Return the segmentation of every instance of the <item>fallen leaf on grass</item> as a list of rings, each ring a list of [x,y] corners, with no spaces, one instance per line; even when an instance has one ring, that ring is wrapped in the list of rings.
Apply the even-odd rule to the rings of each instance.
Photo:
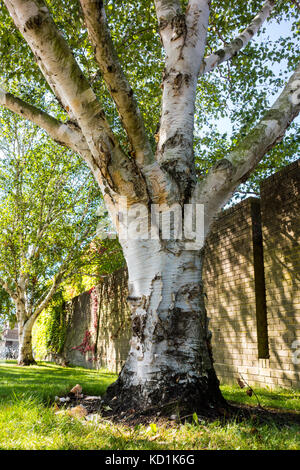
[[[103,408],[105,411],[111,411],[112,409],[110,406],[106,405],[104,405]]]
[[[81,394],[82,393],[82,389],[81,385],[77,384],[70,390],[70,393],[75,394],[77,396]]]
[[[83,418],[88,415],[88,411],[87,410],[84,406],[80,405],[77,406],[72,408],[68,410],[67,411],[68,415],[74,417],[79,418]]]
[[[151,436],[149,439],[149,441],[153,441],[159,438],[161,436],[158,434],[154,436]]]

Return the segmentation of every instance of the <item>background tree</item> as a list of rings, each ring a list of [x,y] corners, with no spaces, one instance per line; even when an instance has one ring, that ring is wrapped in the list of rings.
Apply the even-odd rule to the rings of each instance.
[[[5,9],[2,14],[3,31],[1,64],[4,83],[13,92],[15,88],[20,98],[9,92],[2,92],[1,103],[11,110],[22,115],[45,129],[51,137],[80,154],[88,164],[102,190],[107,207],[119,232],[118,213],[122,204],[133,211],[127,225],[151,218],[150,207],[159,203],[162,212],[169,213],[175,203],[183,209],[185,204],[205,206],[205,236],[213,220],[241,184],[247,180],[258,164],[277,144],[299,112],[300,71],[296,35],[296,6],[282,1],[250,1],[166,0],[121,2],[117,1],[70,0],[66,2],[34,0],[3,0],[18,32],[14,29]],[[191,249],[188,240],[164,239],[158,230],[158,239],[151,239],[149,226],[140,241],[129,237],[120,239],[129,272],[129,300],[132,310],[133,334],[129,356],[117,382],[109,389],[107,398],[117,396],[114,406],[135,408],[180,401],[183,407],[197,410],[223,403],[212,363],[201,279],[203,251]],[[282,36],[276,41],[256,43],[255,38],[271,15],[279,22],[288,21],[292,26],[288,39]],[[231,133],[215,133],[216,119],[230,116],[234,125]],[[34,81],[41,83],[40,93],[29,97],[24,84],[35,89]],[[281,61],[287,73],[276,75],[271,66]],[[146,215],[133,210],[137,204],[146,208]],[[11,67],[11,54],[15,56],[18,67]],[[269,105],[271,94],[278,95],[273,105]],[[27,66],[36,62],[40,71]]]
[[[36,319],[47,306],[62,282],[78,272],[86,262],[82,254],[89,246],[90,242],[95,235],[97,218],[95,214],[99,200],[99,193],[89,172],[80,158],[56,144],[35,127],[6,111],[1,117],[0,146],[1,151],[0,166],[0,278],[1,288],[5,290],[13,304],[19,328],[19,364],[26,365],[34,362],[32,351],[32,328]]]
[[[8,323],[12,329],[16,323],[16,319],[14,309],[14,305],[8,293],[1,287],[0,288],[0,339]]]

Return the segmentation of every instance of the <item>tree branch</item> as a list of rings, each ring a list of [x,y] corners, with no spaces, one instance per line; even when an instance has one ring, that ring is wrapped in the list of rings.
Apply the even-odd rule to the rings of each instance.
[[[113,137],[102,110],[100,104],[78,65],[67,43],[57,29],[46,5],[42,0],[3,0],[17,27],[34,53],[38,64],[46,79],[58,97],[63,97],[66,111],[73,113],[86,138],[92,153],[98,155],[97,142],[94,141],[93,130],[96,125],[101,129],[101,140],[107,142],[108,136]]]
[[[265,154],[277,143],[283,138],[286,130],[294,119],[296,118],[300,111],[300,61],[298,65],[282,92],[271,108],[267,111],[262,119],[231,153],[228,159],[237,169],[235,176],[236,181],[239,184],[245,181]]]
[[[35,107],[10,93],[5,92],[4,90],[0,89],[0,104],[6,108],[22,117],[27,119],[46,131],[52,139],[64,146],[65,146],[78,153],[84,148],[82,147],[88,148],[83,135],[79,128],[73,123],[63,123],[45,112]]]
[[[62,276],[64,274],[60,272],[58,275],[56,275],[54,279],[51,287],[48,292],[44,298],[39,304],[37,308],[35,309],[30,318],[33,318],[34,321],[40,314],[49,304],[52,298],[62,281]]]
[[[180,0],[154,0],[157,16],[159,23],[162,21],[164,22],[172,20],[173,17],[177,15],[182,13],[181,3]]]
[[[209,22],[210,4],[210,0],[189,0],[189,2],[186,11],[186,22],[187,32],[184,55],[185,59],[188,52],[191,56],[189,60],[197,64],[197,75],[204,56]],[[197,51],[197,54],[194,52]]]
[[[87,157],[83,154],[102,190],[112,201],[115,194],[121,193],[135,202],[142,198],[146,201],[148,197],[144,182],[134,162],[124,153],[114,135],[107,121],[104,113],[97,98],[83,74],[62,34],[58,31],[46,5],[42,0],[3,0],[17,27],[34,53],[38,64],[46,79],[58,97],[63,96],[67,111],[74,115],[88,145],[90,152]]]
[[[235,148],[226,158],[219,161],[209,172],[205,180],[198,183],[194,196],[194,200],[205,205],[206,219],[206,230],[208,230],[212,220],[212,214],[215,214],[230,198],[236,189],[241,183],[245,182],[260,161],[283,137],[286,130],[300,112],[300,62],[294,73],[288,82],[280,95],[273,105],[265,114],[258,124],[254,128]]]
[[[7,293],[8,293],[11,298],[15,300],[16,298],[16,292],[13,291],[8,285],[8,283],[1,278],[0,279],[0,284]]]
[[[160,34],[162,42],[168,57],[169,51],[169,47],[173,48],[172,41],[178,39],[176,36],[176,28],[177,31],[185,29],[185,22],[181,7],[180,0],[154,0],[159,27]]]
[[[273,0],[267,0],[259,13],[255,17],[247,28],[235,39],[229,44],[223,48],[217,51],[204,59],[203,63],[200,69],[200,76],[213,70],[222,63],[229,60],[238,54],[238,52],[248,44],[253,37],[260,29],[262,25],[265,21],[270,15],[276,2]]]
[[[80,0],[81,5],[83,12],[90,39],[95,49],[95,57],[98,64],[107,87],[111,95],[115,102],[125,129],[134,151],[137,162],[141,165],[153,162],[153,156],[151,147],[145,131],[144,122],[136,101],[133,95],[132,89],[124,74],[117,54],[114,47],[108,25],[103,2],[98,2],[94,0]]]
[[[176,1],[156,0],[155,2],[161,37],[166,54],[165,67],[163,78],[163,87],[162,110],[158,137],[157,158],[161,165],[173,178],[175,174],[179,189],[181,201],[184,199],[196,181],[193,148],[193,141],[195,102],[199,70],[204,55],[209,15],[209,0],[190,0],[184,14],[181,8],[181,2]]]

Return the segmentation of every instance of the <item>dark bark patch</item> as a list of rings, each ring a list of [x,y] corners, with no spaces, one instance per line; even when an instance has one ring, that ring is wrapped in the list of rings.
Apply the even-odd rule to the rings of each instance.
[[[25,358],[18,362],[19,367],[20,366],[23,366],[36,365],[36,361],[32,358],[26,357]]]
[[[169,73],[165,67],[162,74],[163,81],[166,81],[168,78],[170,74]]]
[[[180,415],[181,417],[196,412],[199,416],[215,418],[224,415],[224,410],[229,408],[219,389],[219,382],[212,368],[205,376],[200,377],[193,381],[187,381],[185,376],[176,374],[172,375],[167,369],[164,374],[164,379],[156,385],[150,382],[145,385],[145,390],[140,386],[136,386],[130,385],[131,381],[131,377],[127,376],[125,382],[121,374],[115,383],[108,387],[107,391],[103,399],[103,404],[108,404],[112,410],[103,414],[110,416],[117,416],[120,421],[120,416],[140,418],[144,416],[160,413],[160,416],[169,416],[175,413]]]
[[[186,149],[186,145],[187,143],[184,135],[180,133],[176,133],[171,137],[162,145],[161,152],[163,154],[169,149],[174,149],[174,147],[178,147],[181,146]]]
[[[219,171],[223,172],[223,171],[227,173],[229,177],[233,173],[234,169],[234,168],[232,164],[229,160],[224,158],[224,159],[219,160],[214,166],[213,169],[213,171],[219,172]]]
[[[24,31],[33,29],[38,28],[42,25],[43,21],[43,17],[41,13],[38,14],[30,18],[26,21]]]
[[[109,65],[107,68],[107,72],[110,73],[114,73],[116,68],[115,67],[114,65]]]
[[[105,114],[103,110],[102,110],[98,112],[95,117],[96,119],[100,118],[102,120],[106,119],[105,118]]]
[[[144,342],[145,337],[144,332],[146,324],[146,317],[138,316],[136,316],[132,321],[132,329],[133,335],[139,338],[142,343]]]
[[[165,29],[168,25],[168,23],[169,25],[168,20],[164,19],[160,19],[159,25],[159,29],[161,30]]]
[[[191,76],[190,74],[186,74],[178,73],[174,79],[173,84],[173,89],[174,89],[176,93],[180,90],[183,85],[188,86],[189,86],[191,80]]]
[[[240,38],[236,38],[233,42],[233,44],[239,48],[241,48],[243,46],[243,42]]]
[[[184,14],[179,14],[174,17],[173,18],[171,22],[171,26],[174,32],[173,36],[171,40],[174,41],[181,37],[182,37],[186,38],[187,30],[187,28]]]
[[[225,56],[225,51],[224,49],[220,49],[218,50],[214,53],[220,57],[220,59],[223,59]]]

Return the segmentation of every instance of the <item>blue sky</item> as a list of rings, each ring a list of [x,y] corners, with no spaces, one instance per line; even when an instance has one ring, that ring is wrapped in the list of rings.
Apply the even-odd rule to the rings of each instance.
[[[282,21],[279,25],[274,19],[267,24],[265,33],[262,33],[259,37],[252,40],[252,43],[266,43],[271,40],[274,42],[280,38],[280,37],[287,38],[290,36],[292,22],[287,20]],[[220,132],[228,132],[230,135],[232,130],[231,122],[229,118],[221,118],[216,122],[217,128]],[[277,76],[278,76],[281,70],[286,68],[286,61],[281,61],[280,63],[274,64],[270,67]],[[279,95],[281,91],[279,91],[276,96],[272,96],[270,100],[270,105],[272,105]],[[298,124],[300,124],[300,115],[293,121]],[[299,51],[300,49],[300,41],[299,43]],[[290,72],[289,78],[292,74]]]

